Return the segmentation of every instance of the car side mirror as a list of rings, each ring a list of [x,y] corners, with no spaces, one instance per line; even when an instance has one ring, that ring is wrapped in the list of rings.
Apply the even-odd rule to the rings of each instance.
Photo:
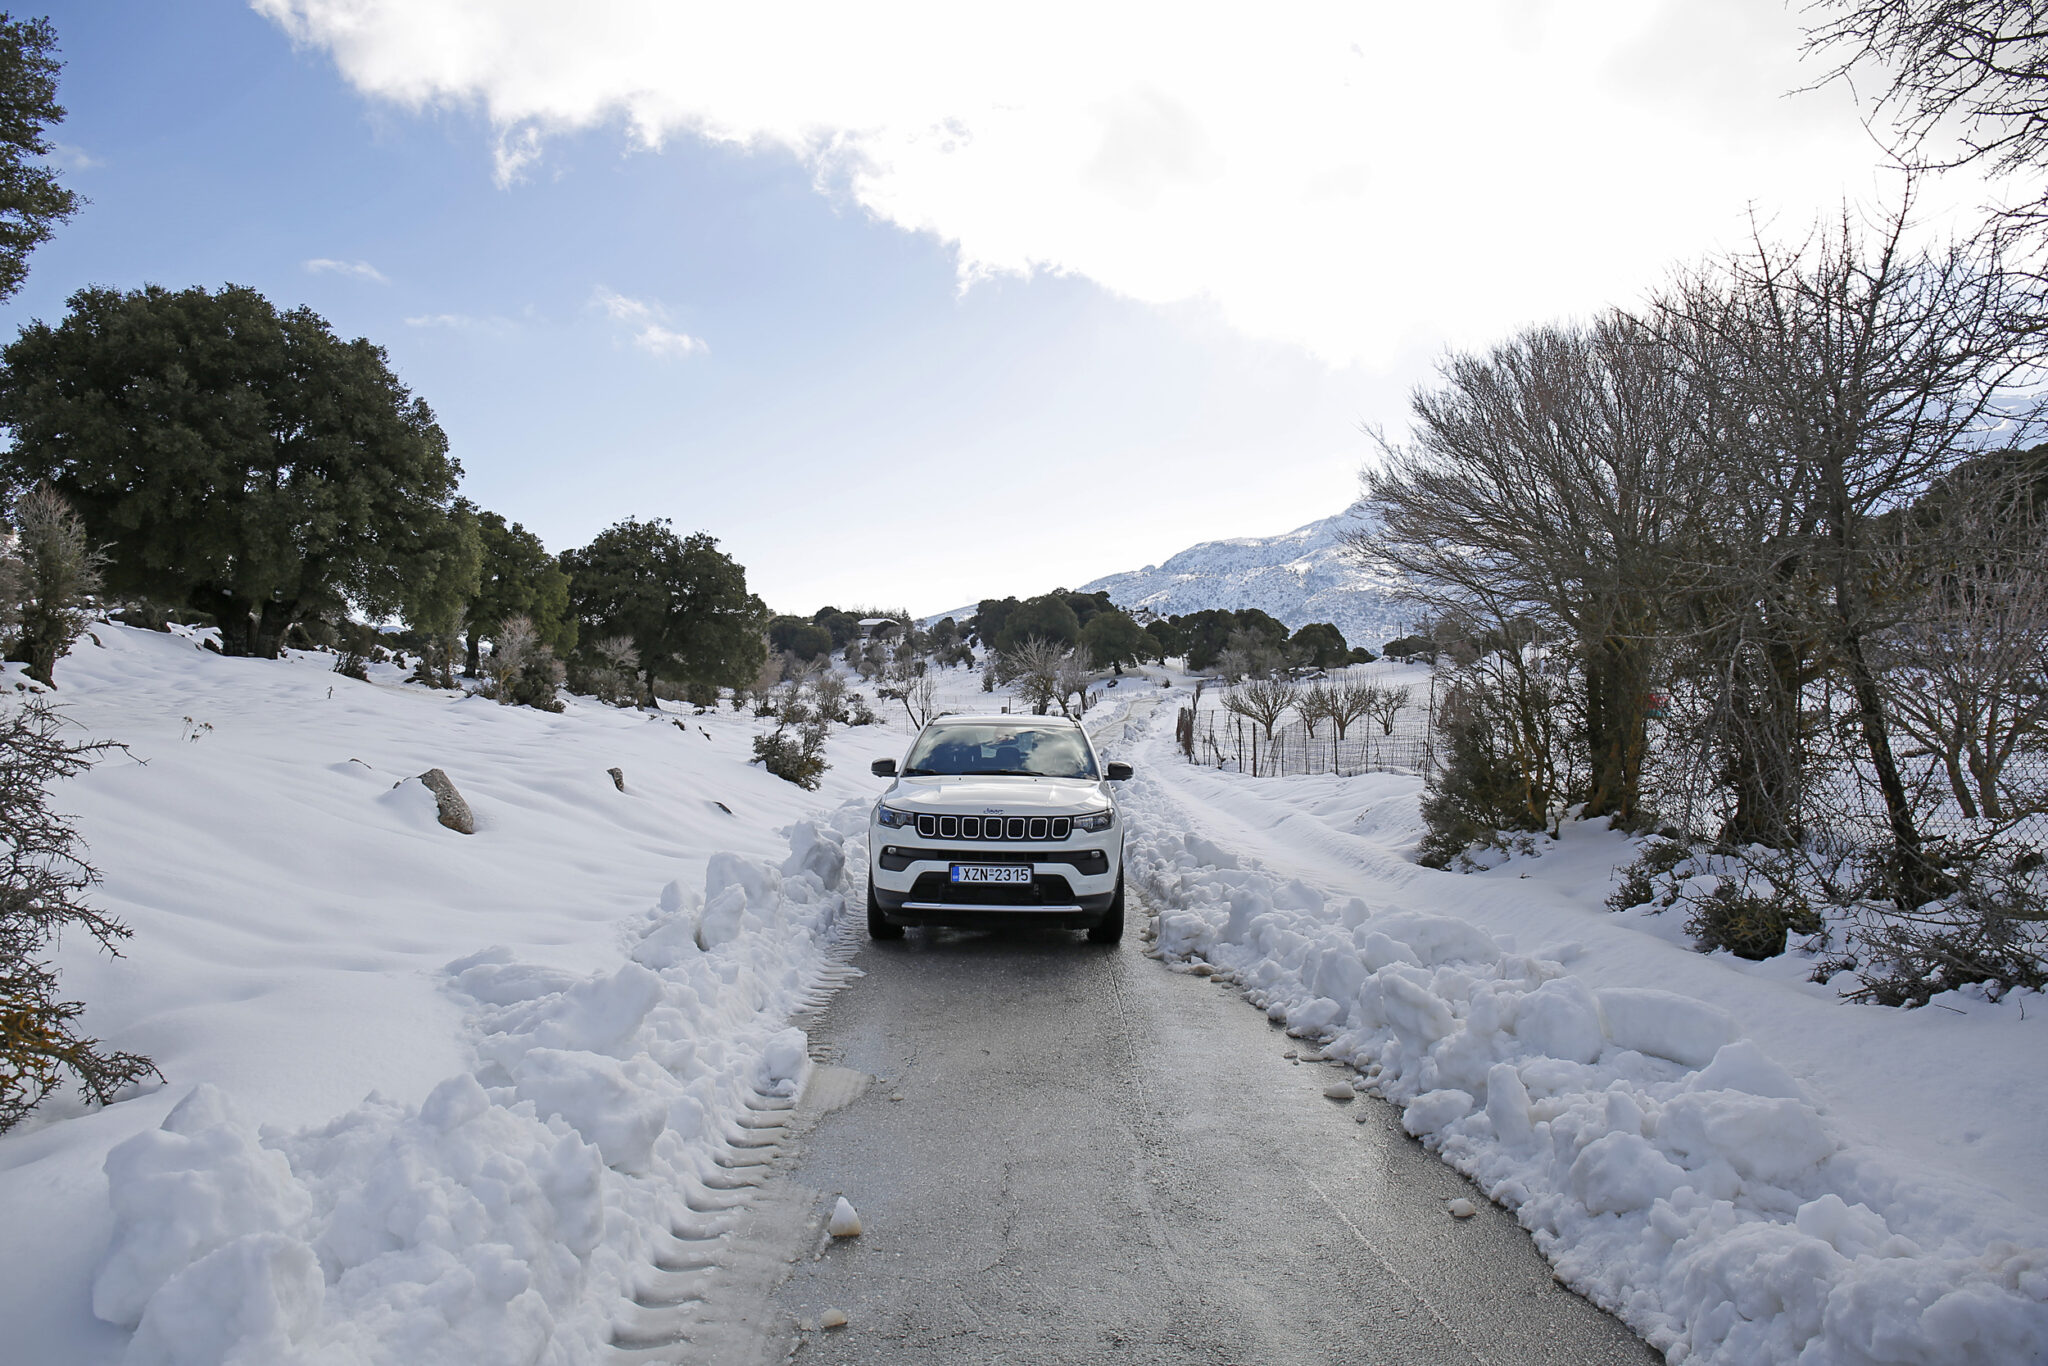
[[[1108,781],[1122,781],[1129,780],[1133,775],[1133,770],[1131,764],[1120,762],[1111,762],[1106,765],[1105,776]]]
[[[895,777],[897,773],[897,761],[893,759],[879,759],[873,761],[871,765],[871,771],[874,776],[881,777]]]

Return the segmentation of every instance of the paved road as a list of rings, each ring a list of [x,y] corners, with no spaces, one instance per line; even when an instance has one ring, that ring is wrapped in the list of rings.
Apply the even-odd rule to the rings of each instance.
[[[1659,1359],[1613,1319],[1559,1286],[1515,1222],[1401,1132],[1393,1108],[1370,1098],[1342,1105],[1322,1098],[1335,1065],[1287,1061],[1294,1042],[1230,988],[1173,972],[1143,956],[1134,936],[1116,950],[1087,945],[1079,934],[913,931],[900,943],[866,945],[853,961],[867,973],[810,1024],[814,1054],[876,1080],[851,1104],[815,1119],[790,1152],[782,1178],[815,1193],[814,1219],[843,1191],[867,1224],[861,1238],[818,1244],[774,1291],[774,1318],[803,1322],[796,1359],[830,1363],[1489,1363],[1632,1364]],[[1479,1218],[1453,1221],[1444,1203],[1463,1194],[1481,1203]],[[829,1307],[849,1316],[842,1330],[812,1328]]]

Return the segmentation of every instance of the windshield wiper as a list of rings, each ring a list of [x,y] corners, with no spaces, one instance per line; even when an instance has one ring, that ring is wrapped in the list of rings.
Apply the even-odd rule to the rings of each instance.
[[[905,777],[922,776],[943,776],[935,770],[915,767],[906,767],[899,776]]]

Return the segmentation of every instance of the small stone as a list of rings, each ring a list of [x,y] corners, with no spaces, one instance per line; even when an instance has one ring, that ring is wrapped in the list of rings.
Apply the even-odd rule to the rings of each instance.
[[[1298,1050],[1289,1049],[1282,1054],[1284,1059],[1293,1060],[1298,1060],[1299,1056]]]
[[[1207,977],[1213,976],[1216,970],[1212,964],[1197,961],[1189,965],[1189,972],[1195,975]]]
[[[627,789],[622,768],[613,766],[606,771],[613,782],[616,789],[623,793]]]
[[[862,1223],[856,1210],[842,1195],[838,1199],[827,1225],[827,1231],[834,1238],[858,1237],[862,1232]]]
[[[1473,1202],[1468,1199],[1462,1197],[1451,1200],[1446,1206],[1447,1210],[1456,1219],[1467,1219],[1473,1217],[1476,1213],[1476,1207]]]
[[[808,1319],[799,1319],[796,1325],[799,1331],[806,1333],[816,1331],[818,1326],[815,1321]]]
[[[889,1097],[889,1102],[894,1103],[901,1102],[904,1098],[901,1094],[891,1094]]]
[[[843,1328],[848,1325],[848,1317],[844,1312],[836,1308],[828,1308],[822,1312],[819,1322],[822,1328],[827,1330]]]
[[[1337,1081],[1325,1087],[1323,1093],[1324,1097],[1334,1101],[1347,1102],[1356,1098],[1356,1091],[1350,1083],[1345,1081]]]

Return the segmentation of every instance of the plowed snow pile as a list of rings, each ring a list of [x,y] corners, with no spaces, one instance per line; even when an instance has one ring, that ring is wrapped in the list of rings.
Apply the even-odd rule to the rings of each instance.
[[[1271,1015],[1361,1070],[1370,1088],[1405,1107],[1404,1126],[1515,1213],[1570,1285],[1619,1315],[1676,1363],[1995,1366],[2048,1361],[2048,1230],[2038,1216],[2044,1197],[2042,996],[1906,1012],[1837,1002],[1827,989],[1668,943],[1672,930],[1601,910],[1619,839],[1584,857],[1524,858],[1476,877],[1432,873],[1405,861],[1416,834],[1413,781],[1379,774],[1358,779],[1254,779],[1186,767],[1164,742],[1167,726],[1155,724],[1131,798],[1130,876],[1159,914],[1160,956],[1207,961]]]
[[[224,661],[185,638],[100,625],[59,668],[57,700],[86,735],[130,745],[58,792],[107,878],[92,896],[136,931],[119,961],[67,942],[64,988],[91,1005],[84,1026],[110,1046],[152,1053],[168,1082],[98,1112],[55,1103],[0,1142],[0,1359],[30,1363],[564,1363],[596,1359],[654,1242],[689,1224],[714,1172],[710,1155],[752,1097],[793,1095],[807,1066],[804,1035],[787,1026],[841,935],[845,836],[864,828],[865,750],[841,758],[823,793],[805,793],[747,764],[752,716],[637,713],[575,703],[560,717],[398,684],[395,669],[366,684],[331,674],[329,656]],[[418,773],[445,769],[476,812],[474,836],[443,828]],[[852,740],[895,753],[901,734]]]

